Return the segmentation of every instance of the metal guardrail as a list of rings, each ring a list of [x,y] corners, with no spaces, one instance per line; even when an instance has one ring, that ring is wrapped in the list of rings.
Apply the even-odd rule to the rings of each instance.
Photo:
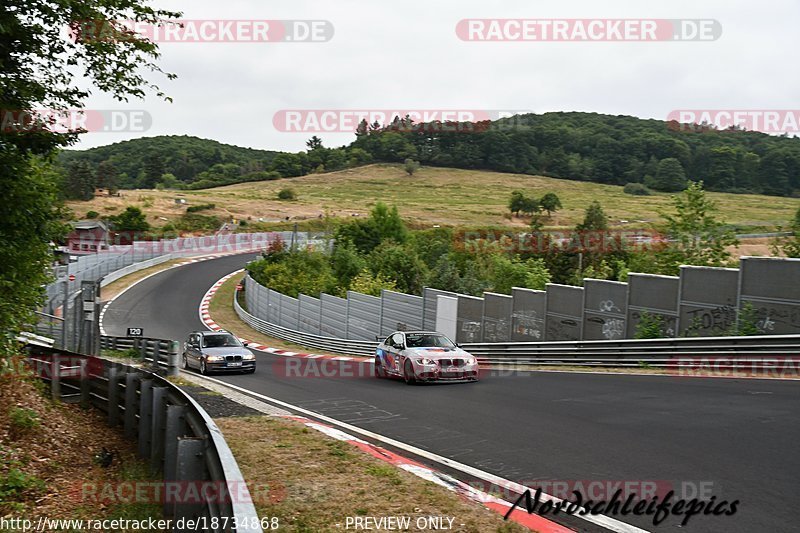
[[[264,334],[296,344],[335,353],[352,355],[373,356],[378,343],[374,341],[349,340],[312,334],[298,331],[276,325],[258,318],[243,309],[238,301],[238,291],[235,291],[233,299],[234,308],[238,316],[252,328]]]
[[[106,336],[101,336],[100,341],[101,349],[116,351],[135,351],[140,361],[152,363],[168,369],[168,375],[173,376],[178,375],[180,352],[180,345],[178,341],[148,338],[137,338]]]
[[[40,346],[29,345],[29,361],[35,373],[50,385],[53,399],[78,402],[85,407],[94,406],[105,413],[110,426],[123,426],[125,437],[137,440],[139,456],[149,459],[152,472],[162,472],[165,486],[163,507],[165,518],[204,521],[199,529],[217,532],[261,532],[262,528],[245,481],[232,453],[215,423],[197,402],[168,380],[152,372],[102,358],[77,354]]]
[[[740,362],[756,362],[760,364],[780,363],[780,357],[800,354],[800,335],[766,335],[761,336],[745,336],[682,338],[636,339],[605,341],[574,341],[491,343],[474,343],[462,344],[463,348],[477,357],[482,364],[497,366],[548,366],[552,365],[600,367],[637,367],[643,364],[655,367],[671,367],[680,364],[679,357],[710,357],[733,356]],[[282,327],[257,318],[242,308],[235,293],[233,300],[233,306],[238,316],[251,327],[264,334],[303,346],[338,353],[352,355],[373,356],[378,343],[373,341],[350,340],[316,335]]]

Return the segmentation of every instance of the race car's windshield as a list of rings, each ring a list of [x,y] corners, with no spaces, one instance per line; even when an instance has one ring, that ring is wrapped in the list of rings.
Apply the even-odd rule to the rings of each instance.
[[[211,348],[222,347],[238,347],[242,346],[241,342],[235,337],[231,335],[211,335],[207,336],[204,336],[203,347]]]
[[[412,348],[429,347],[452,348],[456,346],[448,338],[443,335],[435,334],[406,334],[407,347]]]

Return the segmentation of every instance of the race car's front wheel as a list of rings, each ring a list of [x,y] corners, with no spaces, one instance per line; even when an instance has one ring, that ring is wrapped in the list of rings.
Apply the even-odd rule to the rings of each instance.
[[[404,371],[403,375],[405,383],[409,385],[413,385],[417,383],[415,372],[412,364],[410,360],[406,360],[404,367]]]

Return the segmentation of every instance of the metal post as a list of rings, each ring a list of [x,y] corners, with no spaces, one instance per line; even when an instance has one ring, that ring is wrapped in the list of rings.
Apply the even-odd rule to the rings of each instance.
[[[51,365],[51,392],[53,400],[60,400],[61,396],[61,385],[60,380],[61,376],[60,369],[60,355],[53,355]]]
[[[63,281],[63,287],[62,320],[61,345],[61,349],[70,349],[67,345],[67,340],[68,320],[67,320],[69,284],[68,278]],[[67,274],[68,272],[68,266],[67,268]]]
[[[140,457],[149,457],[152,437],[152,408],[153,406],[152,379],[141,379],[140,384],[139,411],[138,444],[138,452]]]
[[[176,481],[183,485],[189,482],[198,483],[205,478],[204,440],[197,438],[178,438],[177,449]],[[177,501],[174,507],[174,517],[177,521],[182,518],[189,519],[196,519],[203,515],[204,502],[190,501]]]
[[[136,346],[139,350],[140,354],[140,359],[143,364],[146,360],[146,355],[147,343],[146,339],[142,338],[138,338],[135,340]]]
[[[187,407],[183,405],[167,405],[166,410],[166,415],[164,445],[164,469],[163,478],[168,481],[175,480],[177,464],[177,448],[178,438],[184,436],[186,432],[186,415]]]
[[[119,385],[119,375],[116,366],[113,362],[109,368],[108,377],[108,390],[107,394],[108,400],[108,425],[114,427],[118,425],[120,412],[119,399],[120,394]]]
[[[80,406],[84,409],[89,409],[90,405],[90,379],[88,373],[88,361],[85,357],[79,360],[79,366],[80,372],[79,376],[80,382]]]
[[[180,359],[180,345],[179,341],[170,341],[169,351],[168,356],[168,370],[167,375],[171,377],[175,377],[179,375]]]
[[[125,400],[124,434],[127,439],[133,439],[136,434],[136,415],[137,383],[138,377],[135,372],[127,372],[125,378],[126,383]]]
[[[164,455],[165,432],[164,427],[166,415],[165,409],[168,387],[154,387],[152,390],[152,413],[151,442],[150,456],[151,458],[151,468],[154,474],[164,468],[162,463]]]

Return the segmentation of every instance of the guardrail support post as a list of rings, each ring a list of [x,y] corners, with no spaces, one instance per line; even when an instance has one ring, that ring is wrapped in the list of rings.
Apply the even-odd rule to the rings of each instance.
[[[178,443],[179,438],[186,434],[186,414],[187,408],[183,405],[166,405],[166,416],[164,436],[163,473],[163,478],[166,484],[175,482],[177,475]],[[163,512],[165,517],[171,518],[174,512],[175,502],[165,499],[163,503]]]
[[[79,367],[80,375],[79,373],[80,385],[80,405],[82,409],[89,409],[90,405],[90,390],[91,385],[88,373],[88,361],[85,357],[79,360]]]
[[[133,439],[136,434],[136,392],[138,375],[134,372],[128,372],[125,377],[126,386],[125,395],[125,404],[124,433],[126,438]]]
[[[143,364],[146,360],[147,350],[147,340],[142,338],[138,338],[134,341],[137,343],[136,346],[139,350],[140,354],[140,359]]]
[[[119,375],[116,367],[114,363],[111,363],[108,372],[108,390],[107,394],[108,402],[108,425],[115,428],[119,423],[119,416],[120,412],[119,399],[120,394],[119,385]]]
[[[182,438],[177,440],[177,456],[175,481],[182,486],[191,483],[201,483],[205,478],[205,462],[204,453],[205,443],[203,439],[197,438]],[[176,501],[174,508],[174,516],[176,520],[182,518],[195,519],[204,514],[203,512],[204,502],[188,501]],[[197,491],[181,491],[185,494],[190,493]]]
[[[164,445],[164,479],[169,480],[174,480],[176,475],[177,455],[177,443],[179,438],[184,436],[186,432],[186,417],[187,407],[183,405],[167,405],[166,414]]]
[[[180,359],[179,350],[180,352],[180,345],[179,341],[170,341],[169,349],[168,354],[168,368],[167,375],[171,377],[175,377],[179,375]]]
[[[60,356],[56,355],[53,355],[51,365],[51,392],[53,400],[60,400],[61,396],[61,385],[60,381],[61,375]]]
[[[165,407],[166,403],[167,387],[154,387],[152,390],[152,412],[151,445],[150,453],[151,463],[151,470],[156,473],[162,470],[163,466],[162,462],[164,455],[165,429],[164,427],[166,415]]]
[[[140,383],[139,414],[138,441],[138,452],[140,457],[149,457],[152,435],[151,433],[152,429],[153,384],[151,379],[143,379]]]

